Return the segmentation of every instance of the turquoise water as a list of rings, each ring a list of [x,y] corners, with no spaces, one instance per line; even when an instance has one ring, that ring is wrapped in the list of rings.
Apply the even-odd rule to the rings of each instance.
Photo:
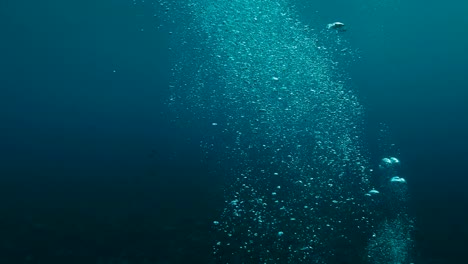
[[[467,119],[466,82],[468,7],[463,1],[278,1],[179,1],[175,3],[119,0],[115,1],[64,3],[58,1],[1,3],[0,12],[4,31],[0,45],[0,121],[0,158],[1,226],[7,227],[0,240],[0,263],[461,263],[468,237],[466,206]],[[346,24],[344,33],[327,29],[327,24],[338,21]],[[397,157],[399,166],[387,168],[382,158]]]

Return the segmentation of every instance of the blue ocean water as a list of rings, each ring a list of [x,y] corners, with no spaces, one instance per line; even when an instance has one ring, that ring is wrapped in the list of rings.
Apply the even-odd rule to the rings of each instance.
[[[2,34],[0,64],[0,212],[0,263],[215,263],[213,248],[217,235],[212,223],[218,219],[225,205],[225,188],[233,161],[219,162],[215,154],[205,152],[200,143],[218,132],[204,130],[204,125],[189,120],[191,110],[176,113],[167,103],[172,94],[173,68],[178,59],[171,50],[180,45],[171,32],[179,33],[183,22],[169,21],[159,9],[160,1],[109,1],[68,3],[61,1],[5,1],[0,4]],[[343,21],[348,28],[340,37],[354,53],[352,61],[341,68],[364,108],[365,144],[370,153],[378,153],[381,122],[388,127],[388,140],[397,145],[402,175],[408,182],[408,212],[415,219],[413,263],[463,263],[468,237],[467,193],[468,133],[467,50],[468,5],[462,1],[337,1],[295,2],[293,8],[302,22],[319,31],[333,21]],[[361,263],[357,253],[344,250],[334,263]],[[370,156],[370,161],[377,164],[381,156]],[[180,10],[170,9],[168,17]],[[242,258],[236,258],[233,263],[242,263]],[[216,142],[230,141],[222,138]]]

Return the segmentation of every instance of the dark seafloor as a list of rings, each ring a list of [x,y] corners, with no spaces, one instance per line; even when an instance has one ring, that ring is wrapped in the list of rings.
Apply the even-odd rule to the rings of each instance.
[[[6,1],[0,3],[0,263],[211,263],[212,232],[211,225],[223,206],[223,178],[210,172],[202,161],[199,144],[203,132],[174,124],[174,115],[166,106],[171,65],[169,29],[157,27],[161,22],[150,2],[120,0],[86,1]],[[361,58],[348,69],[361,100],[366,108],[370,149],[377,140],[376,127],[382,122],[388,125],[392,139],[399,147],[411,198],[410,210],[416,220],[415,243],[416,263],[466,263],[468,244],[468,5],[465,1],[398,1],[382,0],[378,9],[366,1],[318,1],[299,10],[305,23],[328,23],[336,20],[345,21],[350,27],[346,34],[353,48],[359,49]]]

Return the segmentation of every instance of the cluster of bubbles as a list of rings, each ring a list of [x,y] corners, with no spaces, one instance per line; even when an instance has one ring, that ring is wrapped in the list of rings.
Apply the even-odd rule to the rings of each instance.
[[[342,39],[341,32],[322,24],[319,29],[300,23],[288,0],[185,0],[172,3],[160,2],[162,9],[171,14],[176,24],[177,53],[179,60],[174,67],[175,80],[170,103],[182,119],[189,112],[193,113],[194,125],[206,131],[207,139],[201,143],[208,155],[216,156],[231,181],[225,192],[225,209],[213,223],[218,235],[212,251],[219,263],[340,263],[356,256],[361,259],[374,254],[371,248],[367,250],[358,246],[366,243],[377,228],[388,230],[387,225],[380,227],[381,218],[375,212],[379,192],[370,181],[372,171],[362,139],[363,109],[353,91],[348,87],[346,74],[339,70],[349,51]],[[391,234],[400,230],[382,231],[387,238],[395,240]]]
[[[382,218],[374,233],[367,244],[368,260],[369,263],[382,264],[393,263],[398,264],[411,263],[411,253],[414,245],[411,235],[414,229],[414,225],[413,220],[408,213],[407,205],[408,195],[406,180],[398,175],[400,165],[400,161],[394,157],[382,158],[379,166],[380,172],[380,185],[385,194],[381,199],[381,206]]]
[[[410,218],[400,217],[401,218],[387,219],[382,222],[371,237],[367,246],[368,254],[367,258],[369,263],[382,264],[405,264],[410,263],[411,256],[410,253],[413,246],[413,241],[410,239],[413,228],[413,224]]]

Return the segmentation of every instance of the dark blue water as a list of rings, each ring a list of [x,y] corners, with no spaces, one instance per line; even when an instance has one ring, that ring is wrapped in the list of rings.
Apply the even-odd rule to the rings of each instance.
[[[223,208],[223,168],[218,168],[216,174],[203,157],[199,144],[203,134],[199,131],[176,124],[174,113],[167,108],[172,59],[167,51],[171,44],[167,28],[157,28],[162,19],[152,16],[155,12],[150,2],[145,3],[122,0],[84,1],[73,3],[61,1],[1,1],[0,6],[1,35],[0,53],[0,263],[210,263],[212,242],[211,223]],[[410,210],[416,219],[416,263],[463,263],[468,245],[468,117],[468,80],[465,75],[468,64],[468,35],[468,5],[462,1],[383,1],[386,7],[373,9],[371,3],[354,4],[337,1],[321,1],[312,7],[309,3],[300,11],[305,23],[323,21],[323,25],[336,20],[344,21],[351,28],[345,33],[350,45],[360,51],[361,58],[351,64],[348,70],[354,86],[366,109],[369,147],[377,149],[378,127],[381,122],[388,124],[392,141],[398,145],[403,174],[408,181],[411,198]]]

